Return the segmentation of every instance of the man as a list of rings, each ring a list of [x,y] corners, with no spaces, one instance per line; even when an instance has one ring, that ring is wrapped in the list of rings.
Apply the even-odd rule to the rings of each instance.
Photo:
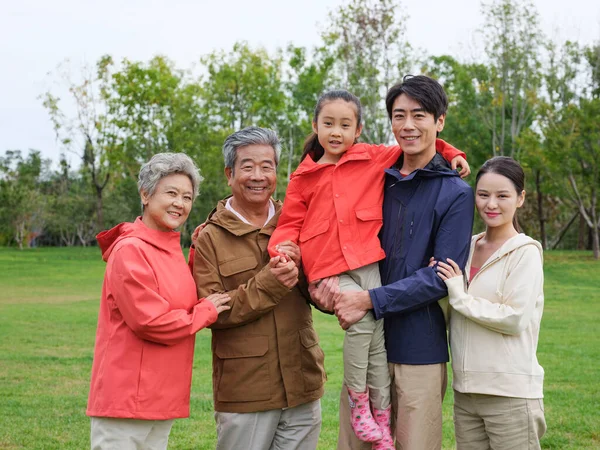
[[[224,143],[225,174],[233,194],[219,203],[196,240],[193,270],[199,296],[204,297],[210,293],[226,292],[231,298],[229,311],[224,312],[212,327],[213,377],[213,391],[218,440],[216,449],[316,449],[321,425],[321,399],[325,379],[324,358],[313,324],[307,291],[298,287],[300,253],[297,246],[288,242],[282,249],[290,258],[277,257],[269,259],[267,244],[276,226],[282,205],[271,198],[276,186],[276,170],[280,152],[280,142],[272,130],[255,127],[248,127],[229,136]],[[301,275],[301,283],[306,289],[306,282]]]
[[[449,257],[464,267],[468,254],[473,218],[473,195],[471,189],[435,150],[435,137],[443,130],[448,102],[445,92],[438,82],[426,76],[405,77],[403,82],[392,87],[387,94],[386,105],[394,136],[403,150],[403,154],[394,166],[386,170],[382,228],[380,235],[386,259],[379,263],[383,287],[366,291],[341,293],[335,304],[335,311],[343,329],[354,323],[372,309],[376,319],[385,318],[386,347],[391,377],[392,404],[395,427],[396,448],[407,450],[432,450],[441,448],[442,432],[442,404],[447,382],[448,349],[444,313],[437,301],[448,295],[446,286],[428,264],[431,257],[442,261]],[[355,438],[350,426],[350,411],[344,387],[340,407],[340,432],[338,449],[367,449],[371,447]]]

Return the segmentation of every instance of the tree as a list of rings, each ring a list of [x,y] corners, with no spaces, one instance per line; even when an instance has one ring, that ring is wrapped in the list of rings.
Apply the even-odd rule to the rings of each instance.
[[[81,81],[74,81],[68,67],[64,65],[59,67],[57,75],[61,84],[68,89],[68,98],[75,111],[74,115],[69,117],[60,106],[61,99],[48,90],[42,97],[44,106],[48,111],[56,133],[57,137],[66,150],[76,154],[81,158],[83,171],[87,174],[95,194],[96,215],[95,222],[96,232],[104,228],[103,199],[103,194],[111,176],[110,152],[114,149],[117,136],[115,127],[107,113],[107,105],[101,93],[110,81],[110,69],[112,65],[112,60],[108,55],[98,60],[95,73],[89,66],[82,67]]]
[[[8,150],[0,160],[0,214],[2,224],[7,227],[3,231],[10,234],[19,247],[23,250],[24,245],[31,246],[33,239],[41,234],[44,226],[45,207],[46,203],[40,191],[41,179],[50,162],[42,159],[39,151],[31,150],[25,159],[19,150]]]
[[[518,144],[518,138],[523,130],[530,126],[535,118],[538,91],[541,83],[540,70],[540,52],[543,35],[540,28],[537,10],[530,0],[496,0],[491,3],[482,5],[485,23],[482,33],[491,71],[489,81],[480,85],[481,92],[489,96],[491,101],[481,110],[484,121],[492,132],[491,150],[493,155],[506,155],[519,159],[521,150]]]
[[[399,13],[402,9],[400,3],[394,0],[352,0],[348,5],[330,14],[329,19],[322,37],[324,44],[323,51],[328,53],[333,62],[333,82],[348,90],[360,98],[364,112],[364,128],[362,134],[362,140],[374,143],[387,143],[392,139],[389,121],[384,102],[385,96],[390,87],[400,81],[408,71],[410,46],[405,39],[405,26],[406,16]]]

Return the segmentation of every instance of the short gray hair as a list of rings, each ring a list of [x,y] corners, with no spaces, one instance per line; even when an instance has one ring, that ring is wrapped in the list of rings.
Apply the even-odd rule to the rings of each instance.
[[[140,194],[144,192],[150,196],[154,194],[157,185],[162,178],[174,174],[180,174],[185,175],[191,180],[193,191],[193,200],[197,197],[199,190],[199,186],[203,179],[199,172],[199,170],[191,158],[187,155],[183,153],[157,153],[150,160],[141,167],[138,179],[138,189]]]
[[[278,165],[281,151],[281,143],[275,131],[271,129],[253,126],[249,126],[230,135],[225,140],[222,151],[223,153],[225,166],[233,170],[237,156],[237,151],[239,148],[251,145],[266,145],[273,148],[275,155],[275,164]]]

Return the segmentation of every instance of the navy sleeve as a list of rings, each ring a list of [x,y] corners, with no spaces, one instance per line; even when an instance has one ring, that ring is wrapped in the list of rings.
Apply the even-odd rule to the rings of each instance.
[[[411,312],[447,296],[447,286],[433,267],[423,267],[407,277],[386,285],[369,291],[373,306],[374,315],[378,319],[391,315]],[[439,261],[445,261],[448,257],[457,262],[461,268],[465,266],[469,253],[473,221],[474,207],[473,191],[469,188],[464,188],[457,196],[441,220],[435,239],[433,256]]]

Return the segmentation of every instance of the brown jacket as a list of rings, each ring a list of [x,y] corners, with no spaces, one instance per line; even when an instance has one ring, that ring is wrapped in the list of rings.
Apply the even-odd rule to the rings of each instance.
[[[216,292],[228,292],[231,297],[231,309],[220,314],[217,321],[212,325],[213,385],[214,406],[216,411],[241,413],[262,411],[297,406],[320,398],[323,394],[323,386],[326,378],[324,368],[324,354],[318,344],[318,337],[313,327],[312,314],[305,290],[297,286],[290,290],[276,280],[268,268],[269,256],[267,246],[281,212],[281,203],[276,202],[276,215],[262,228],[246,224],[225,208],[224,199],[210,215],[206,226],[196,241],[193,272],[200,298]]]

